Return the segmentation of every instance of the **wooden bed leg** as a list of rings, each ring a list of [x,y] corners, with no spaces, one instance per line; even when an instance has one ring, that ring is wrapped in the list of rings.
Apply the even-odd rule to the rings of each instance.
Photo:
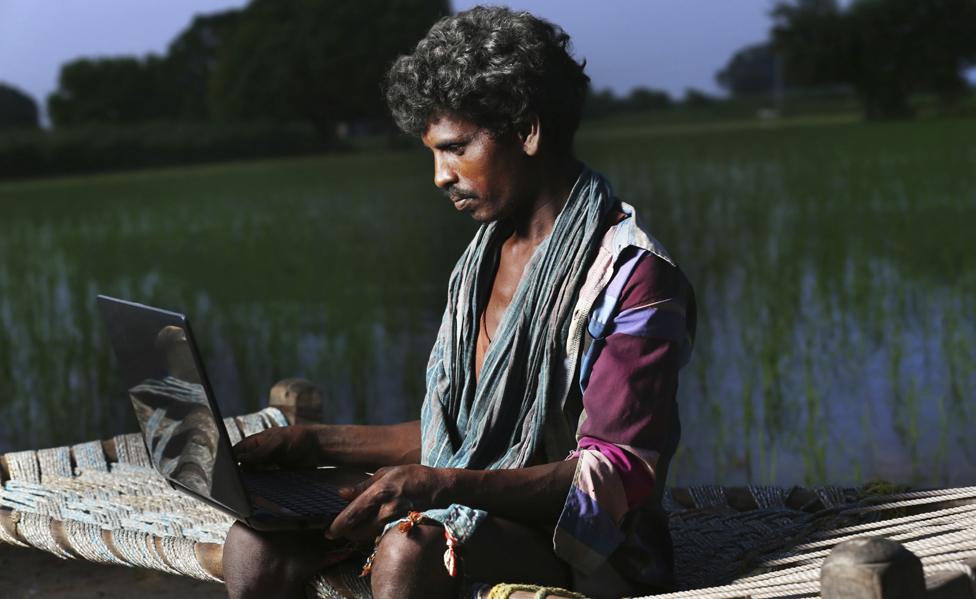
[[[321,390],[314,384],[304,379],[296,378],[289,378],[278,382],[272,388],[269,394],[269,406],[278,408],[283,413],[290,424],[311,424],[321,422],[322,411],[324,403],[324,396]]]
[[[853,539],[839,544],[830,552],[821,569],[821,595],[823,599],[973,599],[973,581],[963,572],[938,573],[926,580],[920,559],[898,542],[882,537],[865,537]]]
[[[974,596],[973,580],[966,574],[960,571],[946,571],[936,573],[932,576],[926,578],[926,599],[972,599]]]
[[[925,589],[923,568],[920,559],[896,541],[881,537],[865,537],[852,539],[839,544],[830,552],[821,569],[821,595],[823,599],[904,599],[924,597]]]

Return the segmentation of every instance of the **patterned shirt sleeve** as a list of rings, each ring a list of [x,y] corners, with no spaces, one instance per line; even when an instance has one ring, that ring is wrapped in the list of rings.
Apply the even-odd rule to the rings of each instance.
[[[622,524],[627,513],[653,500],[657,475],[665,472],[678,440],[676,397],[679,371],[690,355],[695,325],[695,305],[691,287],[680,270],[654,254],[630,247],[617,263],[636,260],[621,292],[611,321],[594,337],[588,353],[588,373],[583,394],[584,414],[578,430],[579,445],[571,456],[578,458],[576,474],[554,534],[554,548],[559,556],[583,573],[592,572],[606,561],[625,538]]]

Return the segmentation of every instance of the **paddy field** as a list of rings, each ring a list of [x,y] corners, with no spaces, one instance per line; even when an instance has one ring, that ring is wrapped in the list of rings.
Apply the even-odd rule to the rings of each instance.
[[[867,124],[837,115],[762,124],[750,121],[666,126],[636,118],[588,124],[578,137],[577,155],[610,178],[620,198],[632,203],[695,284],[700,310],[696,353],[681,378],[682,441],[670,483],[853,484],[876,478],[915,484],[944,485],[976,482],[976,190],[976,119]],[[303,375],[327,390],[329,420],[386,423],[416,417],[423,394],[423,370],[445,298],[447,275],[475,227],[433,188],[431,158],[418,149],[225,164],[0,184],[0,451],[68,444],[136,429],[93,301],[98,292],[188,312],[225,414],[259,409],[269,386],[280,378]]]

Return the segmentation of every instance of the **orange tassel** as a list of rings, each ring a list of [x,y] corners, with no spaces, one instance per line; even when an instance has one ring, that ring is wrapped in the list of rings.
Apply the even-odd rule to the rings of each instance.
[[[458,556],[456,550],[458,543],[457,539],[445,527],[444,534],[447,546],[446,550],[443,557],[445,567],[451,577],[456,577],[458,573]]]
[[[408,533],[413,527],[421,522],[423,518],[422,512],[412,511],[407,514],[407,515],[402,521],[398,523],[397,528],[401,533]]]
[[[455,578],[458,574],[458,567],[459,557],[457,551],[458,541],[445,526],[444,535],[447,547],[443,556],[444,565],[450,576]],[[407,515],[402,521],[397,524],[397,530],[402,533],[407,534],[416,525],[422,522],[424,517],[421,512],[411,511]],[[373,553],[368,557],[359,576],[364,577],[370,574],[376,552],[374,548]],[[379,536],[376,540],[377,545],[379,542]]]
[[[402,521],[397,524],[397,530],[402,533],[407,534],[416,525],[420,523],[423,519],[423,513],[411,510]],[[364,577],[370,574],[376,553],[375,547],[379,544],[382,535],[377,537],[374,543],[374,550],[367,559],[358,577]]]
[[[375,554],[375,549],[369,556],[366,561],[359,575],[360,578],[365,577],[369,575],[371,571]]]

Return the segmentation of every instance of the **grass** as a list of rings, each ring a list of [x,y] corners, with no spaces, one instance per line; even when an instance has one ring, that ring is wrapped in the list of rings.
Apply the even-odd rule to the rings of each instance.
[[[771,125],[723,121],[702,125],[608,120],[590,124],[579,134],[578,154],[609,177],[621,198],[632,203],[694,282],[701,312],[697,348],[681,383],[682,452],[673,469],[673,482],[819,483],[879,478],[911,482],[914,478],[937,485],[976,478],[976,443],[968,433],[975,416],[968,400],[976,395],[976,264],[969,231],[976,220],[976,119],[877,124],[853,122],[843,113],[822,118],[800,117]],[[272,160],[0,184],[0,398],[0,450],[71,443],[134,428],[92,302],[99,291],[190,312],[219,396],[229,412],[254,409],[274,379],[298,375],[320,381],[330,398],[330,412],[337,421],[387,422],[414,416],[423,395],[422,373],[443,304],[447,275],[475,227],[451,208],[430,185],[430,159],[419,151],[403,151]]]

